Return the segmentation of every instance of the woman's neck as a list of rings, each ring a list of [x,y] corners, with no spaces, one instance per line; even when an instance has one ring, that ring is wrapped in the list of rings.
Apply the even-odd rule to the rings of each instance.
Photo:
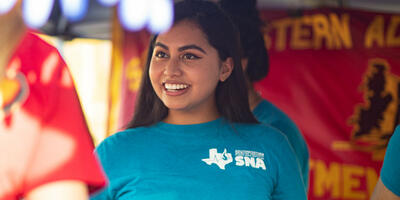
[[[254,90],[249,90],[249,102],[250,110],[253,111],[258,104],[262,101],[262,97],[253,89]]]
[[[163,120],[165,123],[181,125],[193,124],[197,124],[204,123],[218,119],[220,115],[217,110],[216,105],[215,108],[205,109],[200,109],[188,111],[170,110],[169,111],[167,117]]]
[[[257,91],[255,91],[255,90],[252,83],[247,79],[246,81],[248,90],[248,98],[250,109],[252,112],[256,106],[261,102],[263,98],[261,97]]]

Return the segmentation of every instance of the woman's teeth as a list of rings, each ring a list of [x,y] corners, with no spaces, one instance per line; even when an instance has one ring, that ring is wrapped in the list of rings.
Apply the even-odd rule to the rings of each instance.
[[[189,87],[189,85],[183,84],[164,84],[165,89],[170,90],[176,90],[185,89]]]

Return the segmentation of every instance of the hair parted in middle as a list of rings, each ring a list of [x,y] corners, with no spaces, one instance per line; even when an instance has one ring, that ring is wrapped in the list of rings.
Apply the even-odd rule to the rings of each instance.
[[[210,45],[217,50],[220,61],[224,61],[228,58],[232,58],[234,66],[231,75],[223,82],[219,82],[215,92],[217,109],[221,116],[231,122],[248,123],[258,123],[249,108],[248,95],[246,84],[241,65],[239,32],[229,17],[217,4],[208,1],[194,0],[185,0],[174,4],[174,25],[182,21],[186,20],[196,25],[203,33]],[[168,109],[156,94],[151,84],[149,70],[154,48],[154,45],[158,35],[153,35],[150,41],[146,62],[137,100],[136,101],[134,117],[126,128],[132,128],[152,125],[164,119],[168,114]]]

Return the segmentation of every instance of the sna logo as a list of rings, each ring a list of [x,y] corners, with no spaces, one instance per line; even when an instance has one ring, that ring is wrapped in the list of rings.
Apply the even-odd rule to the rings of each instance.
[[[373,153],[373,158],[379,160],[383,160],[385,150],[388,142],[397,124],[399,124],[400,104],[399,89],[400,91],[400,78],[390,72],[390,67],[388,63],[381,59],[374,59],[369,62],[369,65],[367,71],[363,79],[363,82],[360,88],[364,95],[363,97],[365,103],[357,105],[354,113],[349,122],[353,127],[351,138],[351,143],[354,148],[361,151]]]
[[[213,149],[209,149],[209,158],[202,159],[202,161],[206,163],[208,165],[216,164],[220,169],[225,170],[225,165],[232,163],[234,159],[235,161],[235,165],[238,167],[250,167],[252,168],[266,170],[266,166],[264,160],[264,153],[254,151],[244,150],[235,150],[235,157],[233,160],[232,154],[227,152],[227,151],[226,147],[222,153],[218,153],[217,149],[215,148],[211,148]]]

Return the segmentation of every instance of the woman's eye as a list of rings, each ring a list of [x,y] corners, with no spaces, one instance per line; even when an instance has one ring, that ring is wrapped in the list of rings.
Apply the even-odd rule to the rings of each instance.
[[[157,52],[156,51],[155,56],[158,58],[164,58],[168,57],[167,54],[161,51]]]
[[[182,57],[184,58],[182,59],[190,60],[197,59],[201,58],[193,54],[188,53],[186,55],[185,53]]]

